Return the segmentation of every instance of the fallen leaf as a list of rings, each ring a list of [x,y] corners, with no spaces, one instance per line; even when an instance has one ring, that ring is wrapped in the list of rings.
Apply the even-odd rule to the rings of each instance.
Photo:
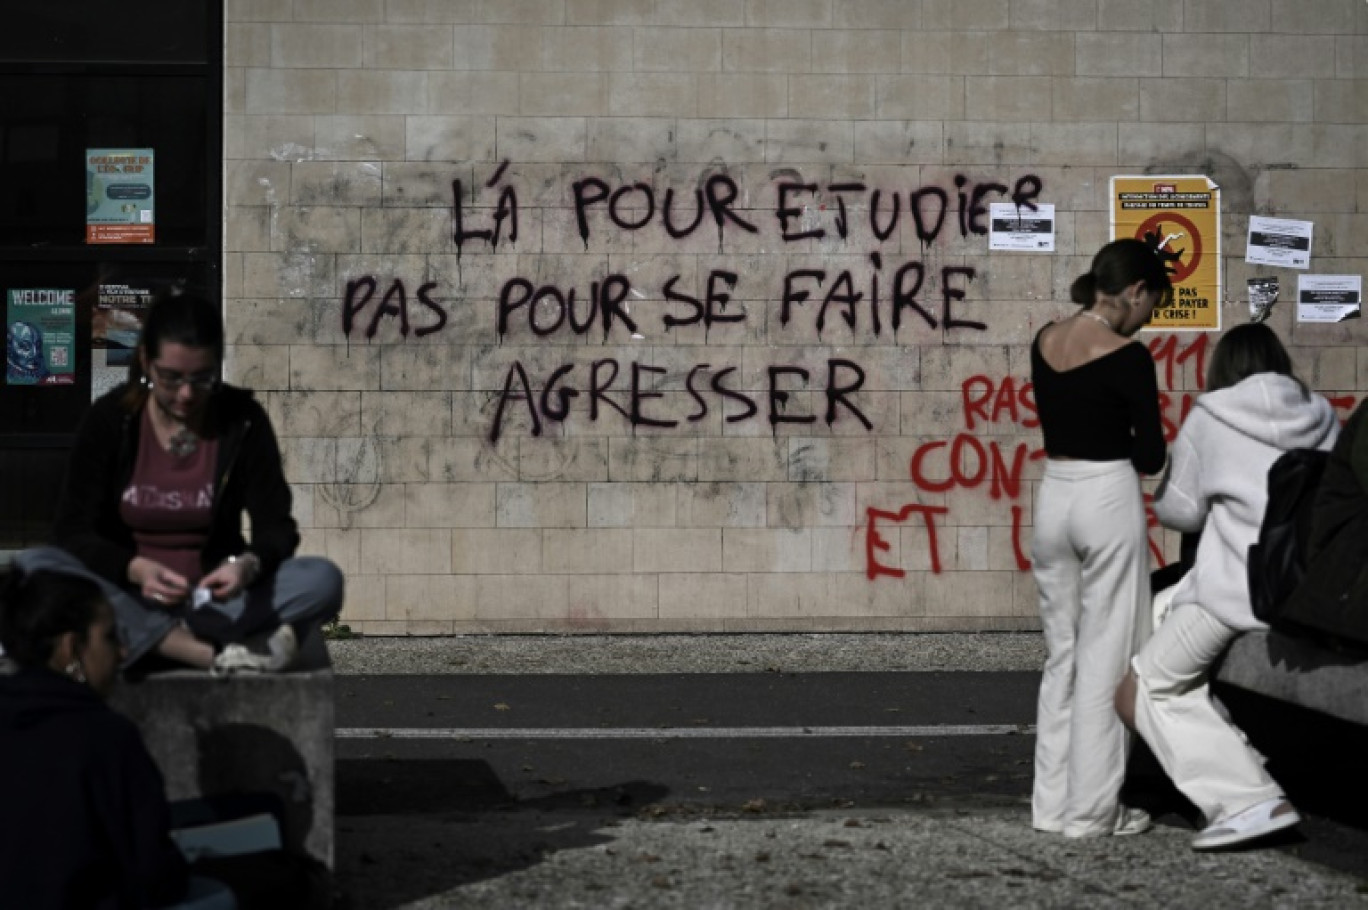
[[[771,858],[771,854],[768,852],[762,851],[757,853],[756,853],[754,858],[757,863],[762,863],[769,862]]]
[[[766,803],[764,799],[757,798],[747,801],[741,807],[744,812],[758,813],[764,811],[766,807]]]
[[[865,767],[865,763],[858,761],[851,761],[849,767],[855,769],[861,769]]]
[[[500,702],[493,705],[493,708],[498,711],[506,711],[510,710],[510,706],[508,704]]]

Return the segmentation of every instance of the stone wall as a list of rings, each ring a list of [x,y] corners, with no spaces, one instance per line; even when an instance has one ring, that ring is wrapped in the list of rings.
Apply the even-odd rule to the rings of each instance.
[[[1272,318],[1305,377],[1347,413],[1368,385],[1364,322],[1314,326],[1293,321],[1296,272],[1243,262],[1250,213],[1314,220],[1314,273],[1360,274],[1368,257],[1368,6],[1357,0],[691,0],[227,0],[225,289],[231,380],[259,390],[280,433],[308,551],[331,555],[349,575],[348,625],[370,634],[535,631],[1014,629],[1037,627],[1028,543],[1040,440],[1029,384],[1028,341],[1043,324],[1071,311],[1066,288],[1109,235],[1109,177],[1121,174],[1206,174],[1223,187],[1224,326],[1247,320],[1246,278],[1277,273],[1284,295]],[[1171,431],[1196,395],[1215,333],[1149,332]],[[989,252],[981,205],[1014,199],[1057,206],[1055,253]],[[1175,540],[1155,529],[1155,555],[1176,552]]]

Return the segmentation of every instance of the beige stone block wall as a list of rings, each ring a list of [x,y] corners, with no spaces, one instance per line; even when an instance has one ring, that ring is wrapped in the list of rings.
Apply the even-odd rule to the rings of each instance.
[[[1318,326],[1294,320],[1296,272],[1243,262],[1250,214],[1314,221],[1313,272],[1361,275],[1368,260],[1368,6],[1357,0],[594,0],[228,0],[226,25],[224,289],[231,380],[257,389],[279,436],[307,551],[333,557],[350,578],[345,621],[363,633],[1030,629],[1038,626],[1030,561],[1031,510],[1043,463],[1027,353],[1038,328],[1069,311],[1068,286],[1110,234],[1108,179],[1117,174],[1205,173],[1222,186],[1223,326],[1247,319],[1246,279],[1277,274],[1284,296],[1272,318],[1302,376],[1346,414],[1368,390],[1364,320]],[[990,252],[974,204],[1004,200],[1022,186],[1057,209],[1054,253]],[[1199,393],[1215,333],[1150,332],[1170,433]],[[1177,535],[1155,528],[1154,547],[1173,556]]]

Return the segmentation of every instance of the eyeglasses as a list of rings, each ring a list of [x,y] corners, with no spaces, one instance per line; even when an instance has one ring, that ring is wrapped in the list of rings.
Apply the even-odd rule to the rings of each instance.
[[[216,372],[206,372],[189,375],[163,369],[155,364],[151,364],[151,370],[159,384],[172,391],[176,391],[185,386],[190,386],[193,391],[202,393],[212,391],[220,381]]]

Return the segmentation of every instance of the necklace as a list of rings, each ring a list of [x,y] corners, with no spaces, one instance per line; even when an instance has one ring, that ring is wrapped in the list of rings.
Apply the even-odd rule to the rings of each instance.
[[[167,449],[169,453],[176,457],[185,457],[191,455],[198,449],[199,439],[188,427],[181,426],[168,438]]]
[[[1109,330],[1114,332],[1115,329],[1108,319],[1090,310],[1081,310],[1078,315],[1088,317],[1097,321],[1104,325]]]

